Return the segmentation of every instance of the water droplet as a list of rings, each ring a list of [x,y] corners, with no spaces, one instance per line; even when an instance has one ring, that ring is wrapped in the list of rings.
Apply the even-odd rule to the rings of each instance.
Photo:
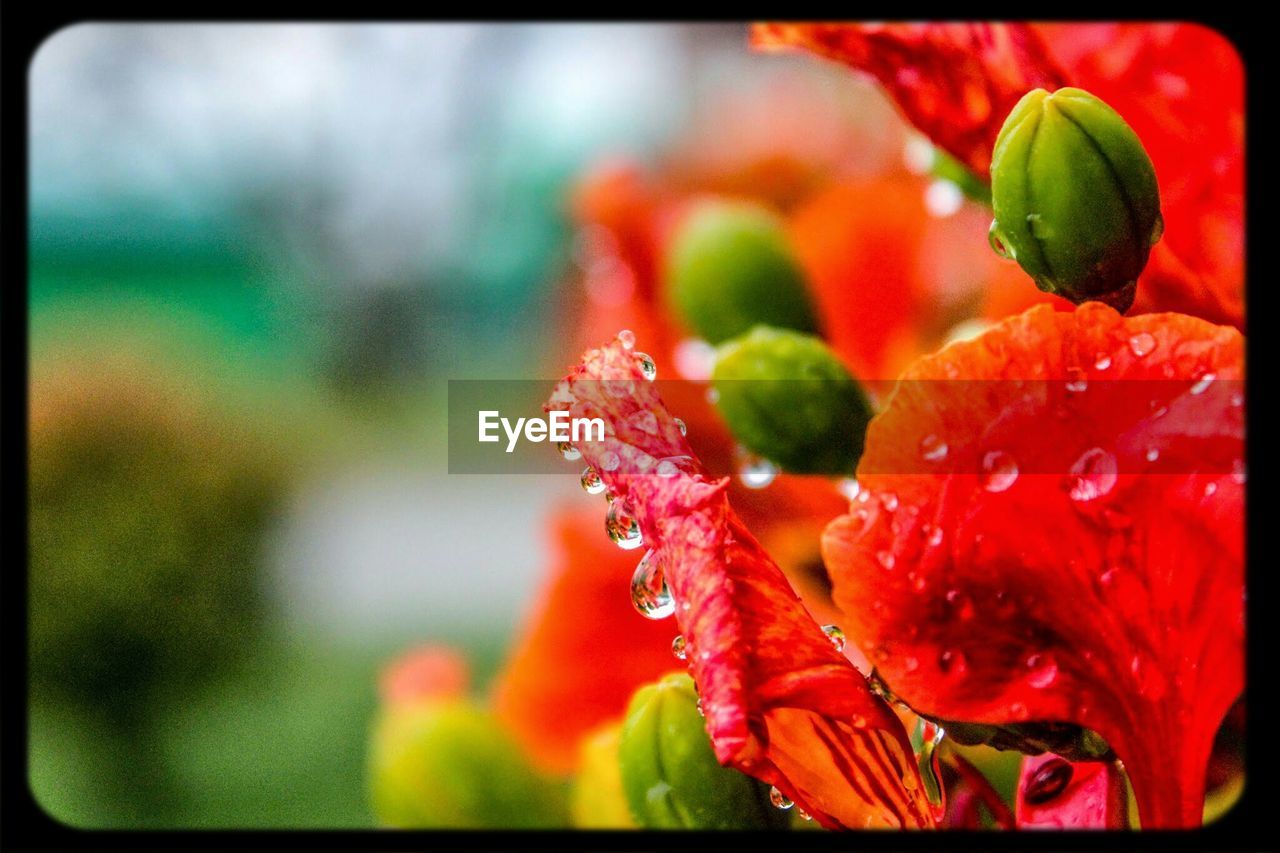
[[[896,559],[893,553],[887,550],[880,550],[876,556],[878,561],[885,570],[892,570],[896,564]]]
[[[624,329],[618,332],[617,337],[622,346],[626,350],[633,350],[636,340],[635,335],[630,329]]]
[[[919,660],[913,656],[908,656],[904,662],[904,667],[907,672],[915,672],[919,667]]]
[[[808,821],[812,821],[813,817],[802,809],[797,809],[797,813],[802,820]]]
[[[682,661],[687,659],[687,642],[682,634],[678,634],[673,640],[671,649],[675,658]]]
[[[1017,463],[1012,456],[1002,451],[991,451],[984,455],[982,465],[983,469],[982,484],[984,489],[989,492],[996,493],[1003,492],[1012,486],[1017,479],[1019,473]]]
[[[1055,661],[1049,655],[1033,654],[1027,658],[1026,665],[1029,671],[1028,682],[1032,687],[1039,689],[1047,688],[1054,683],[1058,675],[1058,667]]]
[[[917,763],[927,800],[933,807],[942,807],[944,800],[943,787],[940,768],[936,752],[945,737],[945,730],[931,721],[919,717],[916,724],[915,739],[919,741],[920,747],[917,757]]]
[[[681,434],[682,435],[687,435],[687,425],[683,419],[677,417],[674,418],[674,422]]]
[[[822,626],[823,631],[837,651],[843,651],[846,641],[846,635],[839,626],[832,624]]]
[[[1112,360],[1109,354],[1103,353],[1097,353],[1094,366],[1097,371],[1105,371],[1111,366]]]
[[[856,479],[852,478],[846,478],[840,480],[837,485],[839,491],[847,500],[852,501],[858,497],[861,491],[860,485]]]
[[[772,786],[769,793],[769,798],[772,805],[781,810],[789,810],[794,806],[794,802],[781,792],[776,786]]]
[[[703,700],[700,696],[696,702],[696,709],[698,714],[702,717],[706,716]]]
[[[657,369],[656,364],[652,358],[648,354],[640,352],[636,352],[634,356],[640,368],[642,375],[646,380],[653,381],[657,375]]]
[[[921,529],[925,537],[925,541],[929,547],[937,547],[943,542],[944,536],[944,530],[940,527],[925,523]]]
[[[657,435],[659,432],[659,424],[656,416],[653,412],[646,410],[635,412],[635,413],[628,418],[628,423],[644,433],[651,435]]]
[[[612,501],[607,512],[605,525],[607,534],[614,543],[624,550],[633,550],[643,545],[643,536],[638,522],[630,512],[626,501]]]
[[[738,474],[741,483],[748,488],[755,489],[764,489],[774,481],[778,473],[776,466],[768,460],[753,454],[742,453]]]
[[[962,651],[945,650],[940,653],[938,663],[939,669],[945,674],[950,673],[963,674],[967,668],[967,662]]]
[[[988,233],[989,243],[994,252],[1002,258],[1010,260],[1016,259],[1016,255],[1003,239],[998,229],[997,221],[993,220]]]
[[[672,615],[675,609],[675,604],[665,581],[664,573],[654,551],[650,550],[646,553],[637,566],[631,582],[631,598],[634,607],[641,615],[654,620],[664,619]]]
[[[1215,374],[1211,372],[1207,372],[1200,377],[1190,388],[1190,394],[1195,395],[1200,395],[1211,385],[1216,378]]]
[[[1247,476],[1245,462],[1241,459],[1235,459],[1232,464],[1231,478],[1235,483],[1243,485],[1246,481]]]
[[[1081,393],[1087,390],[1088,384],[1087,376],[1083,369],[1076,367],[1069,367],[1066,372],[1068,378],[1064,386],[1067,391],[1073,393]]]
[[[618,454],[612,451],[608,451],[601,457],[601,469],[607,472],[612,472],[620,468],[621,460]]]
[[[1147,332],[1140,332],[1130,337],[1129,342],[1129,347],[1134,356],[1141,358],[1145,357],[1155,350],[1157,342],[1154,336]]]
[[[1216,493],[1218,486],[1216,482],[1210,482],[1206,484],[1203,492],[1205,497],[1211,497]]]
[[[1096,447],[1084,452],[1072,466],[1068,481],[1070,498],[1079,502],[1086,502],[1094,500],[1111,492],[1117,480],[1117,464],[1114,456],[1104,449]]]
[[[1147,451],[1145,455],[1146,460],[1153,463],[1158,460],[1160,453],[1159,449],[1155,447],[1150,447]]]
[[[575,461],[581,458],[581,452],[569,442],[558,442],[557,448],[565,460],[570,461]]]
[[[679,455],[664,458],[658,462],[655,472],[660,478],[669,479],[682,473],[691,474],[695,473],[698,466],[692,457],[685,455]]]
[[[920,452],[923,459],[930,462],[938,462],[945,459],[949,449],[947,443],[936,435],[931,434],[924,437],[920,443]]]
[[[587,493],[592,495],[599,494],[605,491],[606,485],[600,474],[593,467],[589,466],[583,470],[580,480],[582,487]]]
[[[1064,759],[1055,757],[1047,761],[1036,770],[1027,781],[1023,789],[1023,802],[1033,805],[1043,804],[1053,799],[1063,792],[1072,779],[1073,773],[1073,766]]]
[[[895,512],[899,506],[899,499],[895,492],[886,492],[881,497],[881,502],[884,509],[890,512]]]

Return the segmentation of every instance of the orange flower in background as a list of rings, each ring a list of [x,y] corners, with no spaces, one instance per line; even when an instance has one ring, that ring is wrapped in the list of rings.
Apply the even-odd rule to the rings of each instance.
[[[492,689],[494,711],[539,765],[550,771],[565,773],[575,768],[580,740],[596,727],[621,715],[634,690],[676,666],[670,647],[675,634],[670,626],[642,620],[630,605],[629,585],[636,558],[619,551],[603,534],[600,512],[583,509],[560,512],[553,518],[548,568],[534,604]]]

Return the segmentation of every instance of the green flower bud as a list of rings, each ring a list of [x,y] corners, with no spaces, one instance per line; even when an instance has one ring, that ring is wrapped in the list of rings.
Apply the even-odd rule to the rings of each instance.
[[[781,219],[761,206],[740,202],[705,202],[686,218],[672,242],[666,258],[666,292],[682,320],[698,335],[714,345],[740,334],[760,323],[814,333],[818,325],[803,273],[788,244]]]
[[[635,828],[623,789],[618,754],[622,723],[613,723],[595,731],[582,741],[578,770],[573,782],[570,794],[570,813],[572,825],[577,828],[606,829]]]
[[[619,762],[624,792],[634,820],[643,828],[674,829],[733,829],[778,828],[786,826],[788,814],[770,806],[767,787],[736,770],[718,764],[697,705],[698,699],[692,679],[685,673],[673,673],[640,689],[632,698],[620,733]]]
[[[1024,96],[1006,119],[995,145],[991,172],[994,219],[990,235],[994,249],[1016,260],[1042,290],[1058,294],[1076,303],[1097,299],[1124,312],[1133,303],[1136,281],[1163,229],[1156,178],[1152,164],[1137,135],[1113,109],[1086,91],[1065,87],[1051,94],[1039,88]]]
[[[381,824],[396,828],[536,828],[568,825],[563,786],[538,774],[528,763],[515,742],[492,715],[463,699],[390,704],[375,725],[370,761],[370,790],[374,813]]]
[[[831,351],[816,337],[759,325],[748,334],[720,346],[711,378],[718,395],[717,406],[734,436],[749,450],[793,473],[852,474],[862,453],[865,429],[874,412],[861,388]]]

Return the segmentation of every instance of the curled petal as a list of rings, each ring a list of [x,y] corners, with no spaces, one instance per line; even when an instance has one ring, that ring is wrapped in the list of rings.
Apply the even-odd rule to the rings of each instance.
[[[1080,726],[1100,734],[1124,762],[1134,786],[1144,828],[1199,825],[1208,756],[1221,719],[1243,689],[1243,340],[1238,331],[1181,315],[1146,315],[1126,319],[1095,302],[1068,313],[1040,305],[972,340],[954,344],[908,368],[888,406],[871,424],[858,476],[867,497],[827,528],[822,545],[838,604],[872,662],[897,694],[921,714],[970,723],[1009,725],[1039,721]]]
[[[921,827],[934,822],[923,795],[911,748],[899,721],[808,614],[780,570],[729,507],[727,479],[709,480],[651,382],[647,382],[632,353],[616,342],[588,353],[554,391],[546,407],[578,417],[604,417],[610,428],[603,442],[584,442],[579,449],[602,474],[611,492],[634,516],[676,602],[676,619],[687,643],[688,664],[700,691],[710,736],[719,761],[776,786],[825,827]]]
[[[1038,87],[1052,90],[1066,84],[1060,70],[1052,63],[1038,34],[1026,24],[945,23],[843,24],[839,23],[797,24],[764,23],[752,25],[751,40],[754,47],[769,49],[803,48],[870,74],[878,79],[909,120],[941,147],[981,175],[987,176],[993,144],[1005,117],[1023,94]]]

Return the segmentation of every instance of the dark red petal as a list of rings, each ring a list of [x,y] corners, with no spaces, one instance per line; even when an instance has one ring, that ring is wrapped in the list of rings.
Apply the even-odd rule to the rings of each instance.
[[[1046,752],[1043,756],[1024,756],[1017,789],[1016,820],[1018,829],[1128,829],[1128,804],[1121,772],[1114,762],[1070,762]]]
[[[899,721],[813,621],[779,569],[728,506],[728,479],[708,480],[652,383],[645,380],[633,354],[616,341],[605,348],[589,351],[552,394],[547,410],[565,410],[575,417],[604,417],[612,430],[603,442],[584,442],[579,450],[601,472],[616,501],[625,501],[638,521],[648,547],[654,549],[676,603],[676,620],[688,644],[688,661],[703,701],[709,732],[719,760],[776,786],[825,827],[917,827],[933,825],[909,743]],[[672,457],[683,458],[671,477],[658,475],[659,462]]]
[[[887,408],[871,423],[858,477],[867,498],[829,526],[822,543],[836,598],[855,636],[896,693],[922,714],[958,721],[1001,725],[1031,720],[1073,723],[1092,729],[1108,741],[1128,769],[1147,828],[1199,824],[1207,758],[1220,721],[1243,689],[1243,340],[1237,330],[1172,313],[1125,318],[1093,302],[1067,313],[1040,306],[993,328],[978,339],[952,345],[908,368]],[[1098,459],[1094,447],[1114,457],[1118,473],[1094,501],[1073,500],[1073,465]],[[945,463],[922,462],[922,448],[942,440],[948,447]],[[1001,484],[981,473],[991,453],[991,471],[1008,473],[1010,459],[1021,472]]]
[[[629,581],[634,559],[621,552],[599,533],[599,512],[585,506],[559,512],[551,520],[548,564],[545,577],[511,652],[495,680],[492,694],[495,711],[536,761],[549,772],[568,772],[576,765],[580,740],[599,724],[620,717],[635,689],[669,671],[676,662],[670,651],[675,627],[646,621],[629,604]]]
[[[876,76],[911,123],[944,149],[983,176],[988,174],[993,143],[1008,113],[1023,94],[1037,87],[1056,89],[1067,82],[1049,58],[1040,37],[1027,25],[966,23],[826,24],[795,24],[763,23],[752,25],[751,45],[765,49],[803,48]]]

